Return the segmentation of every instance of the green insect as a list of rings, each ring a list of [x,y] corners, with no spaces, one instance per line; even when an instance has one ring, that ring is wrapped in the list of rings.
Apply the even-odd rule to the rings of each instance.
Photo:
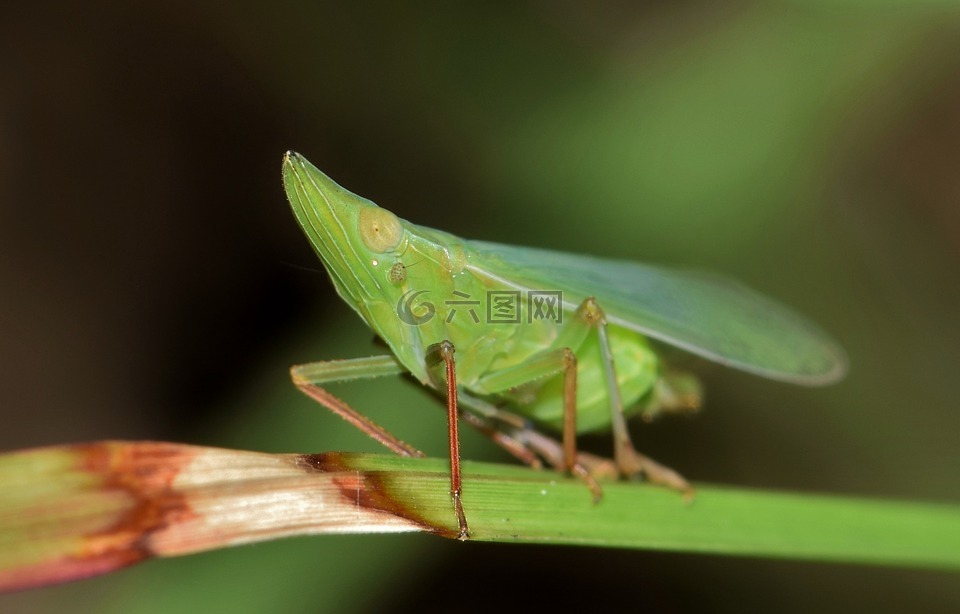
[[[600,475],[638,476],[689,494],[692,490],[682,476],[635,451],[624,420],[631,415],[698,408],[701,395],[697,378],[666,365],[651,340],[674,346],[718,363],[773,379],[804,385],[823,385],[840,379],[847,363],[842,349],[815,326],[781,306],[743,286],[716,276],[558,252],[461,239],[448,233],[412,224],[341,187],[299,155],[289,151],[283,162],[284,186],[295,215],[342,297],[390,348],[392,355],[313,363],[292,367],[293,380],[301,390],[400,455],[423,456],[419,452],[320,387],[325,383],[408,373],[446,397],[451,475],[451,492],[461,540],[469,535],[461,498],[458,420],[469,422],[528,465],[541,466],[541,460],[584,479],[598,500],[601,491],[594,478]],[[613,430],[613,461],[577,452],[576,434],[603,429]],[[561,432],[561,441],[543,435],[534,425]]]

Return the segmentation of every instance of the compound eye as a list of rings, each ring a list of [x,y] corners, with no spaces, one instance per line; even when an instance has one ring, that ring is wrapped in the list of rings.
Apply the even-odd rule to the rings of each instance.
[[[392,284],[397,285],[401,284],[406,278],[407,274],[405,264],[398,262],[393,264],[388,273],[388,279]]]
[[[364,244],[372,251],[378,253],[384,253],[395,249],[400,243],[403,237],[403,227],[399,220],[393,213],[378,207],[371,206],[361,208],[359,215],[359,231]]]

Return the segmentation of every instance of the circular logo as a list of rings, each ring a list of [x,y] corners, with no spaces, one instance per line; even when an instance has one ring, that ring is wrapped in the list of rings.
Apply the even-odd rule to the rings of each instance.
[[[410,290],[402,295],[397,304],[397,314],[401,321],[407,324],[415,326],[425,323],[434,317],[436,311],[435,307],[432,303],[425,301],[420,302],[415,306],[425,311],[418,316],[414,311],[414,303],[419,296],[430,291],[426,290]]]

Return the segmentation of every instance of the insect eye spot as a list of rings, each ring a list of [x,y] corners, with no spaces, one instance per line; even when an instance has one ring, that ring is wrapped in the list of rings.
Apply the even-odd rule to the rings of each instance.
[[[404,230],[398,218],[390,212],[378,207],[366,207],[360,210],[359,219],[359,230],[362,240],[367,248],[377,253],[383,253],[395,249],[400,243],[403,237]]]
[[[397,285],[403,282],[407,277],[405,264],[398,262],[392,265],[388,273],[388,279],[392,284]]]

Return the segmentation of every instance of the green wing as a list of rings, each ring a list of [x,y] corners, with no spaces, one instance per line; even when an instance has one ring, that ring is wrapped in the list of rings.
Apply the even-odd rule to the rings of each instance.
[[[846,357],[838,344],[813,324],[785,307],[736,282],[710,274],[558,252],[477,241],[466,241],[471,268],[477,275],[496,278],[500,283],[522,290],[561,291],[565,310],[574,310],[585,298],[593,296],[606,314],[608,322],[627,328],[719,363],[769,378],[805,385],[823,385],[840,379],[846,371]]]

